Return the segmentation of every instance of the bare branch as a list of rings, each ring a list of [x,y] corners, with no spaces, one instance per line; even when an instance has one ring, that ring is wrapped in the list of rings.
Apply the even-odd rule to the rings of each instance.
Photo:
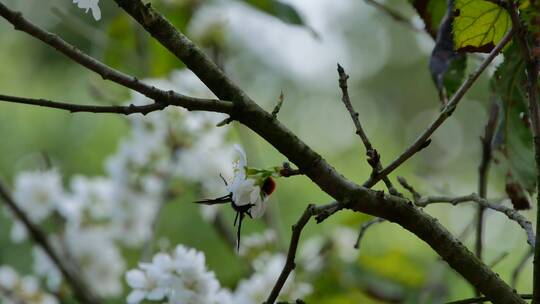
[[[290,177],[300,175],[304,174],[298,169],[293,169],[289,163],[288,162],[284,162],[280,170],[279,171],[280,176],[285,177]]]
[[[62,260],[62,259],[50,244],[46,235],[38,226],[33,223],[30,219],[11,197],[8,192],[3,183],[0,180],[0,196],[8,208],[13,214],[17,220],[21,222],[25,226],[34,242],[43,249],[43,250],[62,274],[67,284],[70,285],[78,301],[87,304],[94,304],[101,303],[101,300],[91,291],[82,278],[78,276],[79,272],[78,273],[69,268]]]
[[[478,194],[482,199],[487,197],[488,175],[490,166],[492,159],[492,144],[495,131],[497,127],[499,111],[499,107],[496,103],[492,103],[490,107],[490,112],[488,121],[485,127],[484,135],[480,138],[482,146],[482,156],[478,171],[479,175],[478,182]],[[477,212],[476,231],[475,252],[479,259],[482,259],[484,219],[484,215],[485,208],[479,204]]]
[[[23,31],[47,44],[79,64],[100,75],[103,79],[110,80],[116,83],[136,91],[159,103],[170,105],[175,105],[184,107],[189,110],[201,110],[228,113],[232,111],[232,103],[215,100],[200,99],[187,96],[171,91],[164,91],[144,83],[133,77],[116,70],[89,56],[74,46],[68,43],[56,35],[45,30],[35,25],[23,17],[21,13],[11,10],[0,1],[0,15],[14,26],[16,30]],[[25,103],[31,104],[29,101]]]
[[[366,231],[372,226],[379,223],[385,222],[386,220],[382,218],[374,218],[370,220],[361,224],[357,239],[354,245],[354,248],[359,249],[360,245],[360,243]]]
[[[448,203],[454,205],[467,202],[474,202],[485,208],[490,209],[505,214],[510,219],[518,223],[525,231],[527,235],[527,241],[534,249],[535,243],[535,238],[532,223],[528,219],[512,208],[507,207],[501,204],[492,203],[481,197],[475,193],[472,194],[458,197],[438,196],[432,196],[424,197],[416,201],[414,205],[421,207],[425,207],[432,204],[443,203]]]
[[[509,256],[509,252],[507,251],[505,251],[500,254],[490,262],[488,266],[491,268],[493,268],[497,265],[507,257]]]
[[[531,249],[526,252],[520,260],[520,261],[516,266],[512,273],[511,282],[511,284],[512,288],[516,288],[519,276],[527,264],[529,260],[533,255],[534,251]]]
[[[302,215],[298,220],[292,227],[292,234],[285,264],[280,275],[273,288],[265,303],[268,304],[274,304],[290,273],[294,270],[295,266],[295,258],[299,240],[302,231],[305,226],[309,220],[314,214],[315,206],[311,203],[306,209]]]
[[[0,101],[4,101],[4,102],[39,106],[43,107],[59,109],[68,111],[72,113],[79,112],[102,113],[114,113],[128,115],[138,113],[145,115],[151,112],[161,110],[169,105],[162,103],[154,103],[147,105],[137,106],[132,104],[127,106],[110,106],[88,105],[83,105],[60,102],[44,99],[38,99],[18,97],[0,94]]]
[[[368,158],[368,162],[373,169],[372,176],[376,176],[381,169],[382,171],[382,165],[380,161],[380,156],[377,150],[373,148],[373,147],[363,128],[359,119],[359,113],[354,110],[348,91],[348,83],[347,83],[349,76],[341,65],[337,64],[337,69],[339,77],[339,86],[342,91],[342,101],[350,115],[356,129],[356,134],[361,138],[366,150],[366,154]],[[394,187],[392,183],[387,176],[383,176],[383,180],[388,189],[391,194],[398,195],[399,193]]]
[[[371,187],[384,177],[392,172],[404,162],[421,150],[428,144],[431,136],[452,114],[460,101],[488,66],[501,51],[510,41],[513,35],[514,30],[510,30],[490,53],[475,71],[465,80],[457,91],[440,112],[438,116],[424,132],[399,156],[386,167],[377,174],[364,183],[364,187]]]
[[[274,119],[276,119],[279,112],[280,111],[284,101],[284,95],[282,90],[279,96],[277,103],[273,110],[271,114]]]

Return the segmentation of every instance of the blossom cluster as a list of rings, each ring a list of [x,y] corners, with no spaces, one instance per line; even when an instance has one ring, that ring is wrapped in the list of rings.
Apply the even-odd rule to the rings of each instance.
[[[62,257],[81,268],[83,277],[99,295],[106,297],[117,296],[122,293],[122,276],[125,270],[125,264],[121,252],[123,248],[140,248],[153,238],[153,225],[162,204],[168,201],[171,192],[170,185],[177,181],[197,186],[203,195],[211,196],[226,189],[219,174],[232,174],[233,147],[225,142],[227,128],[214,128],[221,118],[218,114],[206,113],[192,113],[186,115],[187,111],[177,107],[171,107],[161,111],[151,113],[145,116],[138,114],[129,117],[131,133],[120,142],[117,152],[107,159],[105,165],[105,175],[93,177],[77,175],[69,179],[68,186],[64,187],[60,170],[56,168],[21,172],[14,179],[14,199],[35,224],[45,224],[52,221],[58,224],[49,234],[49,240]],[[192,73],[185,71],[173,72],[170,79],[147,80],[147,82],[165,89],[178,89],[200,96],[210,96],[209,92]],[[58,290],[62,282],[60,274],[50,260],[38,247],[33,252],[35,273],[46,279],[48,288],[54,291]],[[26,229],[20,222],[14,221],[11,232],[11,239],[17,243],[27,239]],[[154,101],[134,92],[129,104],[147,104]]]
[[[178,244],[173,254],[159,253],[154,256],[151,263],[140,263],[138,268],[126,272],[126,280],[129,286],[133,289],[126,300],[130,304],[137,304],[145,300],[163,302],[174,304],[206,303],[210,304],[215,303],[226,304],[230,303],[241,304],[251,304],[264,302],[277,279],[285,263],[285,256],[281,254],[272,255],[268,253],[260,255],[252,264],[254,272],[250,278],[240,281],[234,293],[221,286],[214,273],[206,268],[204,253]],[[312,288],[310,284],[295,281],[293,273],[286,283],[281,294],[281,300],[293,300],[304,297],[312,292]]]
[[[41,290],[38,279],[33,276],[21,276],[16,270],[9,266],[3,265],[0,268],[0,302],[7,304],[25,303],[32,304],[55,304],[59,303],[55,296]]]

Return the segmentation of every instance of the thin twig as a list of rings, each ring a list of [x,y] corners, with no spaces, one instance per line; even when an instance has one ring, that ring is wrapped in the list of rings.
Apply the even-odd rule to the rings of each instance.
[[[398,176],[397,179],[400,184],[408,191],[410,192],[413,197],[414,200],[416,201],[420,199],[422,197],[420,193],[416,191],[414,187],[408,183],[406,179],[404,177],[400,176]]]
[[[355,111],[349,96],[348,87],[348,80],[349,76],[341,65],[337,64],[337,69],[339,77],[339,86],[342,91],[342,101],[350,115],[356,129],[356,133],[360,138],[364,145],[366,150],[367,160],[372,169],[372,176],[376,176],[381,169],[382,171],[382,165],[380,161],[380,155],[376,149],[374,149],[361,124],[359,117],[359,113]],[[399,193],[394,187],[392,183],[387,176],[383,176],[383,180],[388,189],[391,194],[398,195]]]
[[[293,169],[290,164],[291,163],[286,162],[285,161],[279,171],[279,173],[281,177],[290,177],[300,175],[304,174],[298,169]]]
[[[364,187],[371,187],[384,177],[388,175],[401,165],[404,162],[421,150],[426,147],[432,135],[452,114],[458,104],[483,72],[501,51],[510,41],[513,35],[513,30],[510,30],[490,53],[475,71],[465,80],[457,91],[440,112],[438,116],[418,138],[400,155],[386,167],[380,171],[377,175],[370,177],[370,179],[364,183]]]
[[[79,49],[63,40],[58,36],[35,25],[23,17],[21,13],[11,10],[0,2],[0,15],[12,24],[16,30],[22,31],[47,44],[79,64],[100,75],[103,79],[110,80],[125,87],[132,89],[159,103],[181,106],[189,110],[201,110],[228,113],[232,112],[232,103],[218,100],[208,99],[201,99],[187,96],[171,91],[164,91],[152,86],[146,84],[140,81],[135,77],[123,73],[108,66],[88,55]]]
[[[527,264],[529,260],[533,255],[533,250],[531,249],[526,252],[520,260],[512,272],[511,283],[512,288],[516,288],[519,276]]]
[[[370,220],[361,224],[356,242],[355,241],[354,247],[355,249],[359,249],[360,245],[360,243],[367,230],[372,226],[378,223],[381,223],[386,221],[385,219],[376,217]]]
[[[499,107],[496,103],[491,103],[489,118],[485,126],[484,135],[480,138],[482,146],[482,155],[480,164],[478,170],[479,174],[478,183],[478,195],[482,198],[487,198],[488,176],[489,170],[492,159],[492,143],[498,121]],[[482,260],[483,242],[483,237],[485,209],[483,206],[479,205],[477,210],[476,229],[475,252],[478,258]]]
[[[34,224],[22,209],[20,209],[18,205],[10,195],[2,182],[0,180],[0,196],[6,205],[18,221],[19,220],[25,226],[34,242],[43,249],[43,250],[63,275],[66,283],[70,285],[78,301],[82,303],[91,304],[101,303],[101,300],[91,291],[82,278],[78,276],[81,272],[76,272],[72,270],[66,265],[50,243],[46,235],[38,226]]]
[[[472,298],[461,300],[449,302],[445,303],[447,304],[467,304],[482,303],[490,301],[491,300],[487,297],[475,297],[477,298]],[[520,294],[519,296],[523,299],[532,299],[532,295],[530,294]]]
[[[415,202],[415,205],[419,207],[425,207],[432,204],[443,203],[448,203],[454,205],[467,202],[474,202],[485,208],[490,209],[505,214],[510,219],[518,223],[525,231],[527,235],[527,241],[534,249],[535,243],[535,237],[532,224],[528,219],[512,208],[507,207],[501,204],[492,203],[481,197],[475,193],[472,194],[458,197],[442,196],[433,196],[423,197]]]
[[[43,107],[59,109],[68,111],[72,113],[79,112],[102,113],[112,113],[128,115],[138,113],[145,115],[151,112],[161,110],[168,106],[166,103],[155,103],[137,106],[132,104],[127,106],[110,106],[88,105],[83,105],[60,102],[44,99],[38,99],[18,97],[0,94],[0,100],[5,102],[38,106]]]
[[[309,220],[314,214],[315,206],[311,203],[306,209],[302,215],[298,220],[292,227],[292,234],[285,264],[281,272],[279,277],[265,303],[268,304],[274,304],[290,273],[294,270],[295,266],[295,258],[299,240],[302,231],[305,226]]]
[[[505,251],[500,254],[490,262],[488,266],[491,268],[493,268],[497,265],[507,257],[509,256],[509,252],[507,251]]]
[[[279,112],[280,111],[284,101],[284,94],[282,90],[279,96],[277,103],[273,110],[271,114],[274,119],[276,119]]]

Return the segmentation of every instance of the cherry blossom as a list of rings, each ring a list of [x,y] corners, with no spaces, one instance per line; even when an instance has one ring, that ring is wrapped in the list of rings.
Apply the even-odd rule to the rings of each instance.
[[[88,13],[89,9],[91,11],[93,16],[95,20],[100,20],[101,18],[101,11],[99,5],[99,0],[73,0],[73,3],[78,5],[77,6],[80,8],[85,10],[85,13]]]

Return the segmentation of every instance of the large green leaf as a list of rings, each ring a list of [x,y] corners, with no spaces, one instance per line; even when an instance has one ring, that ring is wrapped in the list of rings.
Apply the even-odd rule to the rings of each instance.
[[[415,9],[420,17],[423,21],[425,26],[425,30],[435,39],[436,38],[438,29],[445,14],[447,5],[446,0],[409,0],[412,5]]]
[[[491,2],[483,0],[456,0],[454,11],[454,21],[453,26],[454,38],[456,50],[467,52],[490,52],[494,47],[511,27],[511,20],[507,11],[503,8]]]
[[[532,134],[529,130],[527,112],[527,96],[525,88],[526,79],[525,68],[525,62],[517,46],[513,43],[504,53],[504,61],[497,69],[492,79],[492,88],[495,95],[502,105],[502,120],[498,132],[496,140],[496,146],[501,151],[509,169],[509,178],[511,178],[511,183],[518,183],[521,188],[525,189],[529,192],[533,192],[535,188],[536,172],[534,158]]]
[[[259,10],[265,13],[275,17],[286,23],[297,25],[305,26],[306,25],[303,19],[297,10],[292,6],[279,0],[240,0],[246,3]]]

